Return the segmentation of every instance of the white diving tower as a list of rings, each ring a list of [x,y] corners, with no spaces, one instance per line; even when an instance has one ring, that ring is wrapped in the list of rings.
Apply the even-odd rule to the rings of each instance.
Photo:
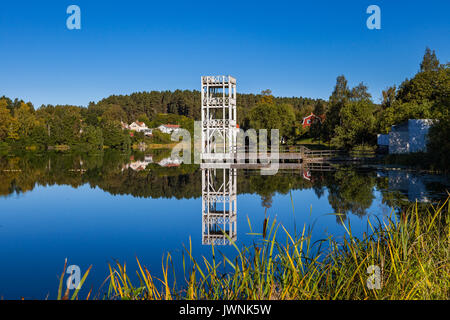
[[[201,119],[202,124],[201,147],[201,157],[203,162],[218,161],[234,161],[236,154],[237,137],[236,90],[236,79],[230,76],[201,76]]]

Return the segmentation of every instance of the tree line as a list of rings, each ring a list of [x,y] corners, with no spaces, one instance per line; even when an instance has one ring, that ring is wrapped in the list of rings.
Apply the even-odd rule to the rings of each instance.
[[[117,149],[128,149],[132,142],[129,135],[122,130],[121,122],[130,124],[134,121],[143,121],[151,128],[166,123],[177,124],[193,133],[194,125],[193,120],[199,120],[201,116],[200,103],[201,92],[194,90],[176,90],[174,91],[156,91],[135,93],[128,95],[113,95],[101,100],[96,103],[92,102],[86,107],[67,105],[43,105],[36,109],[31,102],[27,102],[17,99],[13,100],[4,96],[0,98],[0,147],[11,146],[16,148],[45,149],[49,146],[66,145],[76,149],[89,151],[94,150],[100,150],[105,146]],[[239,117],[241,125],[244,129],[249,122],[248,114],[261,100],[264,94],[237,94]],[[287,104],[299,112],[312,105],[318,100],[299,97],[291,98],[273,98],[277,102]]]
[[[348,87],[348,82],[344,75],[337,76],[336,84],[328,100],[299,97],[274,97],[269,89],[257,94],[237,94],[238,122],[242,129],[279,129],[285,143],[296,144],[305,137],[324,142],[334,147],[348,150],[360,146],[376,146],[376,133],[387,133],[392,125],[398,124],[408,119],[429,118],[439,120],[430,132],[429,149],[437,166],[444,167],[449,164],[450,144],[448,140],[450,129],[449,118],[450,74],[449,63],[441,65],[434,51],[427,48],[418,72],[413,78],[404,80],[399,86],[393,85],[382,92],[382,103],[374,103],[366,85],[362,82],[352,88]],[[179,124],[193,132],[193,120],[200,120],[201,93],[196,90],[176,90],[174,91],[155,91],[134,93],[129,95],[113,95],[84,107],[65,105],[43,105],[39,108],[35,109],[32,103],[5,97],[0,98],[0,148],[7,146],[45,149],[49,146],[64,145],[85,151],[100,150],[106,147],[117,149],[128,149],[132,142],[129,134],[121,129],[121,122],[130,123],[137,120],[145,122],[151,128],[163,123]],[[323,116],[324,121],[315,121],[307,128],[302,128],[302,119],[311,113]]]

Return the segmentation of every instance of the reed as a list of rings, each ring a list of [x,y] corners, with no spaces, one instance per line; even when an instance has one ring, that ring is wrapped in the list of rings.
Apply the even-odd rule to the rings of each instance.
[[[175,278],[174,265],[170,254],[165,256],[162,263],[162,278],[155,278],[138,260],[137,281],[132,284],[125,264],[116,263],[109,266],[109,286],[106,298],[111,299],[201,299],[205,300],[266,299],[441,299],[450,299],[450,269],[449,258],[450,232],[449,228],[450,218],[449,198],[442,205],[429,207],[420,212],[418,204],[413,205],[399,216],[393,214],[383,221],[369,222],[370,235],[365,233],[361,238],[354,237],[350,227],[346,227],[347,235],[341,240],[330,238],[312,242],[311,229],[304,226],[300,235],[292,236],[279,222],[266,220],[261,233],[253,233],[259,240],[250,246],[240,248],[233,242],[237,254],[232,258],[217,254],[216,248],[212,245],[212,259],[203,258],[199,262],[194,258],[190,242],[181,262],[185,277],[179,285]],[[277,240],[281,237],[286,240],[281,242]]]

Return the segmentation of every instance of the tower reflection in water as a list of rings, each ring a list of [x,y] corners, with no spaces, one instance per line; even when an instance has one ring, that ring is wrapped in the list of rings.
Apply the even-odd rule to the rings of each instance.
[[[230,245],[232,241],[237,241],[237,169],[233,169],[230,165],[223,164],[216,166],[209,164],[202,164],[201,168],[202,172],[202,245]]]

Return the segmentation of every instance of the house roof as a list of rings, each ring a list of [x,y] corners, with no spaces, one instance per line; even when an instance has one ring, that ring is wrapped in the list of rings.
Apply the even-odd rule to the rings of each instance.
[[[323,122],[325,118],[325,115],[322,115],[318,116],[313,113],[311,113],[311,114],[303,118],[302,122],[305,127],[306,122],[310,119],[315,118],[315,119],[319,119],[320,122]]]
[[[303,120],[314,117],[323,120],[324,116],[325,115],[319,116],[318,116],[313,113],[311,113],[311,114],[303,118]]]
[[[160,125],[168,128],[179,128],[180,126],[181,125],[166,124],[162,125]]]

